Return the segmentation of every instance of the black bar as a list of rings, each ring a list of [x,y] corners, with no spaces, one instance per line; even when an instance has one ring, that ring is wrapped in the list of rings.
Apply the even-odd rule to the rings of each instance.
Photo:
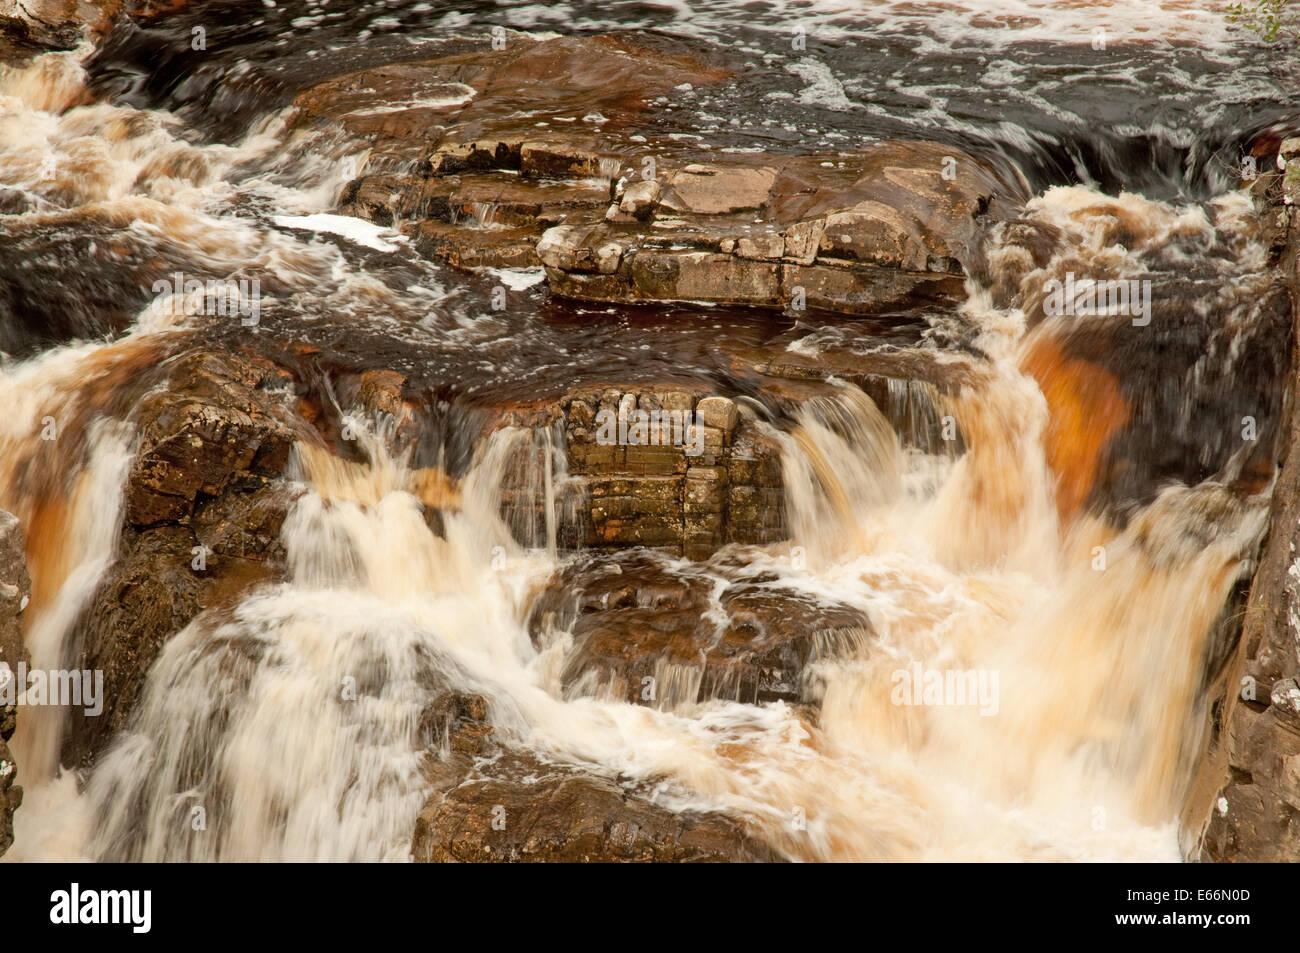
[[[585,942],[603,936],[619,944],[717,932],[731,943],[750,933],[767,946],[786,930],[811,941],[833,929],[852,928],[864,944],[904,930],[919,941],[1025,939],[1050,943],[1102,936],[1183,943],[1192,934],[1230,943],[1276,939],[1296,948],[1295,879],[1288,868],[1265,865],[872,865],[682,867],[623,866],[617,870],[573,866],[299,865],[7,865],[0,866],[0,889],[10,937],[198,942],[291,940],[336,945],[347,940],[397,942],[402,935],[439,944],[478,930],[496,946],[513,933],[537,943]],[[75,882],[83,900],[88,891],[150,890],[148,932],[136,932],[132,924],[52,924],[57,891],[68,893]]]

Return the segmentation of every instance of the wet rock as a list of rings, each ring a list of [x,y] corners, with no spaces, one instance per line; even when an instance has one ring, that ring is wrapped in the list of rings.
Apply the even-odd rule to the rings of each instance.
[[[1229,661],[1208,690],[1210,721],[1192,789],[1184,810],[1185,852],[1191,860],[1272,862],[1300,860],[1300,556],[1300,403],[1288,401],[1286,417],[1264,444],[1265,468],[1270,475],[1274,461],[1280,469],[1273,489],[1269,528],[1244,607],[1232,614],[1241,627]],[[1296,256],[1300,249],[1300,232],[1289,222],[1273,244],[1277,258],[1273,264],[1284,269],[1290,297],[1287,309],[1289,330],[1298,326]],[[1283,204],[1282,174],[1261,175],[1256,194],[1266,212]],[[1300,383],[1295,366],[1288,375],[1292,394]],[[1282,354],[1293,353],[1294,344],[1288,340]]]
[[[436,789],[417,816],[410,855],[418,862],[750,862],[783,860],[777,853],[748,833],[740,822],[724,814],[695,811],[675,812],[654,802],[647,785],[629,785],[573,767],[547,761],[523,748],[495,743],[492,727],[486,723],[487,704],[480,696],[449,693],[439,699],[433,719],[447,727],[438,741],[444,751],[429,768]]]
[[[425,256],[461,269],[496,268],[534,268],[540,263],[536,248],[538,239],[535,230],[527,227],[475,230],[427,219],[414,226],[404,226],[404,232],[412,236],[415,248]]]
[[[838,165],[852,168],[826,174],[818,156],[772,158],[772,165],[757,166],[737,160],[690,165],[665,173],[658,197],[632,209],[612,206],[600,228],[572,225],[545,233],[539,245],[552,289],[563,295],[592,300],[657,301],[684,300],[778,308],[815,308],[866,314],[926,301],[954,300],[963,294],[963,275],[983,271],[982,235],[997,215],[1009,215],[1023,195],[973,158],[926,143],[890,142],[841,157]],[[626,248],[616,272],[598,272],[590,249],[617,237]],[[948,178],[943,171],[949,158],[967,171]],[[624,226],[638,225],[634,235]]]
[[[808,308],[859,314],[870,314],[926,304],[949,304],[960,295],[961,278],[949,275],[928,273],[924,275],[866,264],[851,269],[821,265],[788,267],[783,273],[783,285],[788,301],[795,302],[799,294]]]
[[[602,394],[598,384],[561,399],[565,445],[576,520],[566,541],[569,546],[601,549],[646,546],[704,559],[726,543],[768,543],[785,537],[784,511],[778,450],[774,442],[746,429],[734,400],[721,396],[642,386],[633,391]]]
[[[226,524],[214,533],[207,527],[165,526],[124,534],[116,564],[107,572],[92,606],[78,630],[82,667],[104,671],[104,710],[98,717],[86,716],[81,709],[71,709],[62,760],[69,765],[89,765],[126,724],[144,686],[146,673],[167,640],[204,612],[230,606],[255,587],[285,581],[286,575],[278,539],[265,534],[282,522],[293,497],[264,493],[259,500],[243,501],[256,511],[256,526],[242,526],[225,514],[204,513],[205,521]]]
[[[693,164],[667,175],[660,204],[669,210],[700,215],[719,215],[759,209],[766,204],[777,176],[777,170],[769,167],[756,168]]]
[[[286,578],[280,528],[299,491],[282,480],[294,439],[311,437],[307,427],[291,415],[281,373],[268,362],[239,355],[200,351],[178,359],[165,387],[151,393],[135,411],[142,439],[128,479],[124,525],[116,556],[74,636],[76,667],[104,671],[104,708],[97,717],[72,708],[62,758],[67,765],[88,765],[127,720],[139,696],[147,671],[166,640],[204,611],[232,603],[252,588]]]
[[[444,691],[421,714],[418,725],[420,739],[426,748],[437,748],[464,755],[477,755],[489,748],[493,727],[487,722],[488,704],[482,695]]]
[[[568,695],[608,694],[618,699],[665,708],[717,698],[748,702],[815,700],[818,684],[809,663],[826,656],[863,652],[870,638],[870,622],[859,610],[784,587],[776,576],[744,575],[717,561],[704,565],[674,564],[652,554],[629,552],[610,557],[578,558],[559,571],[533,605],[529,630],[541,645],[561,631],[573,634],[573,645],[566,658],[561,681]],[[715,474],[704,483],[725,480],[725,474]]]
[[[792,299],[785,296],[780,265],[773,262],[747,260],[733,256],[701,251],[682,252],[655,248],[635,252],[628,267],[626,296],[631,300],[654,301],[700,301],[724,304],[777,306]],[[580,276],[549,276],[558,292],[573,291],[575,297],[609,298],[620,294],[617,290],[611,295],[603,285],[582,281]]]
[[[602,130],[620,130],[646,109],[647,102],[685,82],[703,86],[727,76],[727,66],[705,60],[689,45],[656,35],[535,37],[511,32],[502,49],[485,49],[429,60],[386,65],[331,79],[302,92],[295,101],[303,123],[333,125],[373,143],[372,165],[386,173],[411,160],[421,163],[435,176],[510,167],[532,177],[580,178],[602,174],[601,154],[627,155],[631,150],[615,137],[597,139],[582,126],[554,134],[518,117],[544,112],[549,115],[600,118]]]
[[[783,859],[747,834],[739,823],[723,814],[694,811],[674,812],[636,795],[607,778],[541,762],[526,753],[508,753],[450,791],[432,798],[418,817],[412,843],[412,858],[422,862],[500,863],[505,862],[675,862],[769,862]]]
[[[728,436],[735,428],[739,419],[739,413],[734,401],[725,397],[714,396],[702,398],[696,406],[696,415],[699,422],[704,425],[718,429]]]
[[[24,553],[24,536],[18,520],[11,514],[0,510],[0,688],[15,678],[19,663],[29,660],[23,641],[21,617],[30,596],[31,584]],[[16,728],[17,706],[0,700],[0,855],[4,854],[13,843],[13,814],[22,803],[23,791],[17,784],[17,765],[7,745]]]
[[[370,70],[324,83],[299,97],[298,106],[309,120],[334,122],[372,142],[371,170],[347,188],[341,210],[387,224],[401,217],[409,234],[429,236],[418,249],[462,268],[504,259],[544,263],[552,290],[563,296],[594,301],[696,301],[775,308],[822,308],[853,314],[875,313],[918,302],[961,299],[966,274],[983,274],[982,239],[989,225],[1008,219],[1026,197],[1019,186],[961,150],[926,142],[883,142],[855,152],[798,156],[709,155],[667,135],[657,136],[645,113],[648,97],[688,82],[697,87],[726,76],[726,66],[708,68],[681,50],[646,49],[661,39],[621,37],[615,43],[604,37],[514,38],[505,49]],[[436,123],[400,123],[405,106],[450,83],[474,93],[438,111]],[[538,130],[526,103],[544,99],[547,115],[560,115],[572,99],[593,124]],[[623,132],[633,116],[649,133],[632,142]],[[506,235],[484,227],[487,215],[494,224],[522,231]],[[536,245],[536,259],[527,259],[528,240]],[[430,221],[447,222],[451,229],[431,228]]]
[[[9,735],[0,734],[0,857],[12,846],[14,838],[14,814],[23,802],[23,788],[16,784],[18,773],[17,765],[7,744],[13,729],[9,728]],[[15,677],[0,669],[0,679]]]
[[[17,518],[0,509],[0,661],[8,664],[12,670],[27,657],[22,634],[21,618],[31,596],[31,581],[26,564],[24,534]]]
[[[73,0],[27,0],[23,3],[0,4],[0,63],[19,64],[45,52],[74,50],[83,40],[82,25],[99,32],[105,30],[122,3],[113,0],[101,0],[95,3],[78,3]]]
[[[430,175],[436,178],[446,176],[506,169],[520,170],[522,162],[522,143],[516,140],[496,141],[488,140],[484,142],[468,142],[456,141],[444,142],[426,160]],[[425,181],[424,187],[438,188],[438,183]]]
[[[182,520],[191,515],[202,498],[219,496],[228,488],[250,489],[266,485],[271,477],[283,471],[295,438],[294,424],[286,408],[257,389],[271,369],[240,358],[227,361],[200,352],[177,364],[167,390],[147,396],[136,411],[141,423],[142,444],[128,480],[126,508],[128,522],[139,527]]]
[[[609,188],[605,182],[527,182],[512,174],[490,172],[479,174],[452,175],[423,179],[412,176],[373,175],[350,183],[339,210],[386,225],[402,222],[443,222],[469,231],[502,228],[527,228],[530,234],[573,218],[592,218],[609,204]],[[477,237],[480,242],[487,243],[495,236],[489,234]]]
[[[404,398],[403,389],[406,383],[406,376],[396,371],[383,369],[371,369],[361,373],[357,389],[357,399],[365,408],[373,413],[382,413],[396,418],[410,412]]]
[[[615,206],[611,206],[606,216],[606,220],[625,223],[644,221],[650,217],[659,198],[661,191],[659,183],[653,180],[643,180],[627,185]]]
[[[558,138],[544,141],[535,140],[523,142],[520,147],[520,173],[525,176],[542,179],[587,179],[602,176],[602,168],[608,168],[611,161],[616,169],[620,160],[610,156],[604,156],[588,147],[594,145],[594,140],[587,140],[581,144]]]

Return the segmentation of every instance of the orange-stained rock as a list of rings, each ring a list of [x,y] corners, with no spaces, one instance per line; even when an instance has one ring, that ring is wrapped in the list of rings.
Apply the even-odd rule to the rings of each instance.
[[[1048,464],[1057,478],[1057,507],[1063,525],[1068,525],[1085,504],[1097,479],[1102,454],[1109,440],[1128,421],[1129,409],[1114,375],[1101,366],[1065,356],[1059,342],[1049,334],[1040,334],[1034,337],[1021,362],[1022,369],[1036,379],[1048,403],[1049,421],[1044,438],[1044,448]]]

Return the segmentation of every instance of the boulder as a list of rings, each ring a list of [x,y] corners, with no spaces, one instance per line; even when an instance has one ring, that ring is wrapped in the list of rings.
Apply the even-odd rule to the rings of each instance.
[[[561,630],[572,634],[574,643],[565,661],[562,680],[566,692],[578,695],[607,693],[624,700],[668,709],[716,698],[753,703],[781,700],[794,703],[816,701],[819,684],[809,664],[822,657],[863,652],[871,636],[871,623],[860,611],[834,601],[818,599],[783,585],[775,574],[745,574],[722,562],[683,566],[641,551],[576,559],[559,570],[535,602],[530,613],[530,630],[539,645]]]
[[[70,51],[78,47],[87,37],[98,38],[107,32],[124,6],[121,0],[10,0],[0,3],[0,63],[21,64],[40,54],[56,51]]]
[[[96,718],[72,708],[63,751],[64,764],[88,765],[129,718],[150,667],[165,641],[205,610],[229,604],[257,585],[283,580],[285,572],[280,528],[297,494],[282,478],[295,439],[312,439],[311,431],[287,409],[281,373],[269,361],[201,349],[177,359],[164,387],[151,392],[135,410],[141,441],[127,481],[124,524],[116,556],[75,633],[74,653],[82,667],[104,671],[104,711]]]
[[[146,396],[136,411],[141,431],[141,447],[127,482],[126,513],[128,521],[137,528],[187,519],[203,499],[220,496],[229,488],[245,489],[262,486],[285,469],[295,436],[294,421],[286,409],[258,385],[283,382],[266,377],[275,373],[269,365],[232,357],[226,360],[212,353],[198,352],[177,363],[167,390]]]
[[[18,521],[12,514],[0,510],[0,685],[15,678],[19,663],[29,660],[23,642],[21,617],[31,593],[31,583],[26,564],[23,533]],[[16,728],[17,705],[0,703],[0,855],[4,854],[13,843],[13,817],[23,798],[22,788],[15,783],[18,775],[16,763],[7,745]]]
[[[416,819],[411,854],[417,862],[499,863],[504,862],[753,862],[782,860],[781,856],[748,833],[742,823],[720,812],[673,811],[655,802],[648,785],[630,785],[571,766],[550,761],[520,746],[497,743],[487,717],[487,703],[479,696],[449,694],[435,706],[429,721],[444,727],[436,738],[442,749],[429,769],[436,788]]]

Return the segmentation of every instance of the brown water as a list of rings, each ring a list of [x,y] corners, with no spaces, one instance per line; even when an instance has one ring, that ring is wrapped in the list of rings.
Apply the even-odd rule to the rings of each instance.
[[[416,725],[436,683],[486,696],[497,737],[607,776],[651,782],[665,807],[729,811],[792,859],[1178,859],[1177,815],[1195,749],[1211,633],[1265,524],[1289,339],[1247,194],[1231,189],[1208,155],[1256,134],[1278,109],[1237,73],[1252,118],[1230,131],[1221,123],[1181,150],[1154,126],[1131,136],[1112,130],[1084,150],[1052,128],[1064,107],[1022,107],[1020,136],[972,115],[966,130],[1037,190],[1024,216],[1050,240],[1040,260],[1010,228],[991,239],[988,270],[953,312],[926,308],[870,320],[684,307],[632,309],[566,306],[533,286],[523,307],[497,314],[484,305],[495,276],[464,275],[420,260],[396,234],[338,221],[336,237],[276,226],[275,217],[329,213],[364,161],[355,143],[294,135],[270,84],[241,86],[227,60],[180,86],[137,65],[168,33],[117,36],[97,60],[57,53],[0,73],[0,184],[21,194],[23,208],[0,219],[6,310],[0,311],[0,348],[13,355],[0,374],[0,504],[25,522],[34,587],[26,634],[34,667],[57,668],[116,546],[140,396],[165,382],[169,359],[195,349],[252,347],[296,367],[305,378],[370,367],[399,369],[428,394],[423,425],[438,450],[412,459],[386,431],[365,432],[353,460],[301,442],[291,472],[305,490],[283,529],[290,581],[249,591],[225,614],[200,618],[165,643],[129,727],[81,782],[58,766],[64,724],[59,710],[26,709],[15,747],[27,792],[10,858],[403,860],[426,789]],[[527,626],[533,598],[565,560],[567,466],[544,432],[489,426],[502,403],[554,400],[576,384],[694,381],[745,397],[746,421],[780,444],[790,540],[767,547],[738,547],[701,566],[648,554],[663,572],[741,573],[862,611],[872,634],[814,665],[805,690],[821,709],[670,691],[663,706],[630,705],[599,685],[575,696],[560,685],[573,637],[559,630],[535,646]],[[852,384],[829,382],[795,409],[738,356],[911,353],[959,367],[968,385],[952,393],[919,384],[884,408]],[[1043,316],[1041,286],[1072,271],[1152,281],[1153,324],[1137,329],[1127,316]],[[201,276],[259,275],[269,293],[255,331],[192,314],[194,302],[152,299],[151,280],[174,269]],[[1166,3],[1187,49],[1162,36],[1130,37],[1133,77],[1201,53],[1206,102],[1234,55],[1215,16]],[[981,9],[942,4],[931,63],[1009,70],[1017,55]],[[523,539],[502,518],[503,477],[524,449],[539,446],[545,526]],[[1043,61],[1051,33],[1086,26],[1066,9],[1023,3],[1010,13],[1035,19],[1025,46]],[[280,11],[249,37],[249,72],[309,68],[296,39],[279,67],[268,65]],[[704,43],[749,12],[708,3],[687,31]],[[915,415],[956,422],[963,452],[917,439]],[[902,5],[876,5],[871,28],[896,40],[910,29]],[[356,672],[375,673],[363,705],[335,704],[339,682]],[[796,110],[801,89],[756,90],[746,108]],[[891,111],[845,120],[888,132],[925,119]],[[832,43],[821,69],[846,76],[852,42]],[[186,837],[191,805],[208,805],[211,837]],[[429,530],[421,503],[450,504],[442,536]],[[1157,103],[1190,92],[1176,77],[1149,92]],[[1128,162],[1134,165],[1133,191],[1109,190]],[[367,8],[357,8],[338,34],[344,47]],[[818,13],[853,37],[855,27],[830,7]],[[1089,57],[1082,40],[1056,47],[1066,59]],[[1076,119],[1106,97],[1085,91]],[[1257,439],[1241,439],[1243,416],[1257,421]],[[384,54],[357,40],[358,63]],[[717,104],[696,104],[691,129]],[[662,674],[694,685],[690,669]],[[51,417],[60,439],[40,440]]]

